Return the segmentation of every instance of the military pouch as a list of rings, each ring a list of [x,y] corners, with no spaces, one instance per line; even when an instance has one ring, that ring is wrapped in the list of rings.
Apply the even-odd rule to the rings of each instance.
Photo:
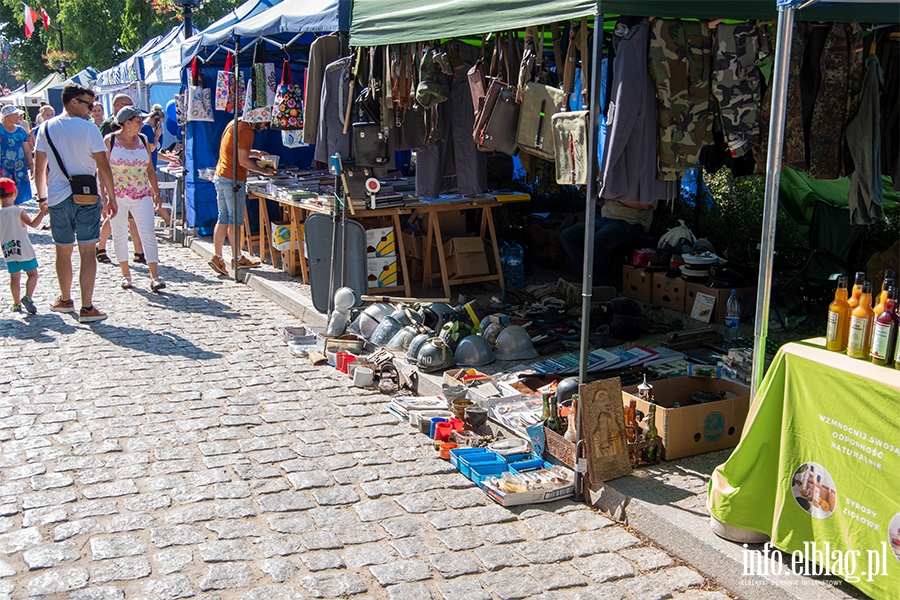
[[[387,136],[382,126],[377,123],[353,123],[353,133],[355,144],[355,157],[356,165],[364,167],[372,167],[383,166],[388,163],[388,151]]]
[[[560,89],[532,82],[527,82],[522,91],[522,101],[519,113],[519,120],[516,140],[520,151],[553,161],[556,155],[554,143],[552,137],[552,117],[563,110],[567,95]]]
[[[517,154],[516,132],[518,125],[520,110],[520,106],[516,99],[515,88],[505,86],[501,91],[491,111],[490,116],[480,135],[480,144],[488,149],[512,155]]]
[[[575,111],[573,112],[560,112],[551,117],[553,142],[556,154],[555,159],[557,184],[582,185],[587,184],[589,111]]]
[[[425,109],[416,104],[413,108],[404,111],[403,119],[400,129],[399,143],[395,150],[409,150],[431,146],[443,139],[438,117],[439,111],[435,109]]]

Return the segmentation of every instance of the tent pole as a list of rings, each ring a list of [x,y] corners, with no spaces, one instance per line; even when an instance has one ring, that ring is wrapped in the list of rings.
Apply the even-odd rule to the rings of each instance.
[[[240,36],[236,36],[235,46],[234,75],[235,97],[233,123],[233,162],[232,185],[233,193],[232,197],[234,221],[234,235],[232,241],[232,256],[234,263],[234,279],[236,283],[240,281],[239,275],[238,260],[242,253],[241,236],[241,229],[237,225],[237,200],[239,184],[237,180],[238,173],[239,124],[238,119],[239,115],[238,106],[241,102],[240,95],[240,73],[239,68]]]
[[[587,357],[589,350],[590,312],[592,295],[592,282],[594,257],[593,252],[594,247],[597,189],[597,161],[600,124],[599,120],[600,110],[600,76],[602,56],[601,52],[604,35],[603,14],[597,13],[594,17],[594,35],[593,39],[590,75],[590,84],[588,97],[590,113],[588,135],[586,203],[585,212],[585,232],[583,270],[581,330],[579,368],[579,383],[585,383],[587,375]],[[575,475],[575,493],[577,498],[583,494],[581,476],[576,468]],[[580,418],[576,417],[576,439],[580,441],[582,430]],[[584,72],[582,72],[582,86],[588,85]],[[578,417],[583,412],[579,406]],[[581,35],[587,35],[585,30]]]
[[[755,396],[765,372],[765,352],[768,329],[770,304],[770,291],[772,286],[775,238],[781,166],[783,158],[783,147],[792,34],[795,12],[792,6],[779,6],[775,58],[772,82],[773,89],[769,130],[760,261],[756,307],[754,351],[751,380],[751,399]]]

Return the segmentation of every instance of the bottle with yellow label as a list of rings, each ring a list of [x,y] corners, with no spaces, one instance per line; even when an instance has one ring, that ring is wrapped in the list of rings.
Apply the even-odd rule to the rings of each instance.
[[[850,329],[847,351],[847,355],[853,358],[868,358],[870,353],[872,324],[874,317],[874,312],[872,308],[872,281],[864,281],[857,307],[851,312]]]
[[[846,351],[849,335],[850,317],[851,309],[848,301],[847,276],[839,277],[834,300],[829,306],[826,336],[826,349],[831,351],[842,352]]]
[[[898,289],[892,285],[889,289],[882,313],[876,315],[873,324],[873,329],[871,349],[871,357],[874,365],[885,366],[890,364],[898,330],[898,316],[897,311]]]
[[[848,300],[851,309],[855,309],[859,305],[859,301],[862,291],[862,287],[865,280],[865,272],[857,272],[855,275],[855,279],[851,294]]]

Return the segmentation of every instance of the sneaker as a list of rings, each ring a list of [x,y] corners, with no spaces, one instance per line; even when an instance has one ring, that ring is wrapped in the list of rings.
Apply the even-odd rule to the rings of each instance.
[[[51,303],[50,310],[54,312],[65,313],[70,313],[75,312],[74,302],[71,299],[67,300],[63,300],[60,296],[55,301]]]
[[[214,256],[207,262],[213,270],[222,275],[228,275],[227,267],[222,257],[218,256]]]
[[[131,289],[133,288],[132,277],[128,276],[129,277],[123,277],[121,284],[121,288],[127,290]]]
[[[150,290],[154,292],[157,292],[162,289],[166,288],[166,284],[161,278],[157,277],[157,278],[151,280]]]
[[[247,268],[256,267],[262,264],[258,261],[250,259],[243,255],[241,255],[237,261],[237,266],[240,268]],[[234,259],[231,260],[232,268],[234,265]]]
[[[22,308],[20,303],[13,303],[11,307],[11,312],[14,313],[20,313],[22,312]]]
[[[142,264],[146,264],[147,262],[144,253],[135,253],[134,256],[134,262],[137,263]]]
[[[21,298],[21,304],[29,314],[37,314],[37,308],[32,300],[29,295],[26,295]]]
[[[107,318],[107,314],[100,311],[93,306],[87,308],[81,307],[79,314],[79,321],[83,323],[101,321]]]

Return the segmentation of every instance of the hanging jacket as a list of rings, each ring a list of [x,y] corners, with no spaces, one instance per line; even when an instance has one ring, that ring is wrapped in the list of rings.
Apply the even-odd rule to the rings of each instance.
[[[877,56],[871,54],[866,60],[865,70],[857,115],[847,126],[847,139],[851,155],[856,167],[850,178],[851,182],[848,198],[851,220],[852,224],[868,224],[875,220],[884,220],[885,216],[882,208],[883,196],[881,161],[881,122],[880,93],[885,79]]]

